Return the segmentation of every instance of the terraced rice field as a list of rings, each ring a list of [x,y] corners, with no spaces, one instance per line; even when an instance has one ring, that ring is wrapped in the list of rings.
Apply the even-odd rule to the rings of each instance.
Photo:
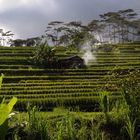
[[[4,73],[4,77],[1,90],[0,91],[0,98],[4,98],[9,99],[13,96],[18,96],[18,102],[15,107],[19,110],[25,110],[28,102],[34,105],[42,107],[42,110],[50,110],[57,106],[63,106],[75,108],[78,106],[81,110],[96,110],[96,106],[98,103],[99,93],[103,91],[108,91],[111,99],[121,98],[120,91],[121,93],[121,89],[116,86],[120,79],[126,78],[129,71],[133,71],[135,69],[140,69],[140,46],[139,42],[134,44],[127,44],[123,45],[119,44],[113,52],[106,52],[100,51],[92,53],[96,57],[96,61],[90,60],[88,68],[80,69],[43,69],[31,64],[29,61],[29,57],[33,56],[34,47],[0,47],[0,73]],[[71,55],[71,56],[77,54],[74,52],[68,54],[61,50],[61,51],[57,53],[58,57],[64,58]],[[119,75],[113,76],[113,71],[119,71]]]

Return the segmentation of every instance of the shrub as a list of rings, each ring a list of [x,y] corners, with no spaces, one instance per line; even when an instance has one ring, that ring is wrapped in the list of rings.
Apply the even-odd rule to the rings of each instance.
[[[49,46],[45,43],[42,44],[38,46],[36,52],[35,50],[34,55],[35,56],[31,57],[30,61],[35,64],[37,65],[44,66],[49,66],[55,59],[55,49],[54,51],[53,47]]]

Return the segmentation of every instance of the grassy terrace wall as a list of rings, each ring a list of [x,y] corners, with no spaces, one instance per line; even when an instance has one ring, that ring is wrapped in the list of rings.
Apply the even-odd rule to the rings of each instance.
[[[33,65],[27,60],[33,55],[34,47],[0,47],[0,73],[3,73],[5,75],[3,80],[2,87],[0,91],[0,98],[4,98],[9,99],[13,96],[18,96],[18,102],[15,107],[19,110],[25,110],[28,102],[32,103],[31,104],[40,106],[44,110],[50,110],[56,106],[63,106],[75,108],[78,106],[81,110],[94,111],[98,110],[98,105],[99,93],[103,91],[108,91],[111,101],[117,98],[121,98],[121,91],[120,87],[116,86],[120,79],[126,78],[128,73],[136,69],[140,69],[140,43],[131,44],[119,45],[111,52],[99,51],[93,54],[96,58],[96,61],[90,61],[88,67],[84,69],[43,69]],[[57,54],[58,57],[64,58],[68,55],[75,55],[77,52],[67,52],[64,50],[58,51]],[[114,72],[118,71],[119,74],[114,76]]]

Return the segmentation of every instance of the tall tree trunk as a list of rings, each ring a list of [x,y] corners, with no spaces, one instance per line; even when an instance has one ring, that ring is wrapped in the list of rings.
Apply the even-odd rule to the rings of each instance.
[[[113,35],[114,43],[116,43],[116,33],[115,26],[113,26]]]
[[[109,36],[109,40],[111,43],[111,27],[110,22],[108,28]]]

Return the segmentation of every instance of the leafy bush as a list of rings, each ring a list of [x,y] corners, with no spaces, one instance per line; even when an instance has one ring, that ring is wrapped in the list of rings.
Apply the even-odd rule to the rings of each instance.
[[[55,59],[55,49],[54,51],[53,47],[49,46],[45,43],[42,44],[38,46],[36,52],[35,50],[34,55],[35,56],[31,57],[31,62],[32,62],[37,65],[44,66],[49,66]]]

